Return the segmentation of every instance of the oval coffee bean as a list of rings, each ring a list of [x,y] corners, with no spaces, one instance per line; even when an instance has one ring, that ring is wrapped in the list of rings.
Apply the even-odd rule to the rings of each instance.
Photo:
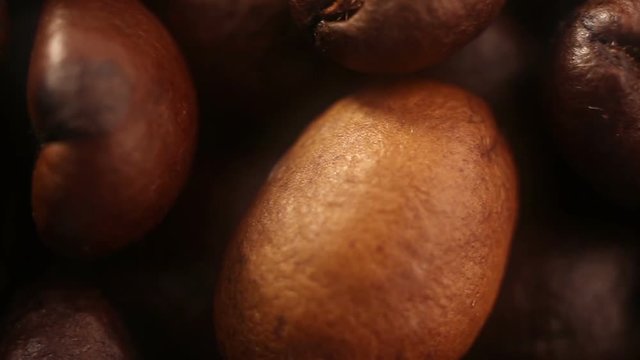
[[[222,349],[229,359],[394,359],[456,359],[463,355],[474,340],[493,306],[502,277],[517,212],[517,181],[510,151],[496,129],[490,110],[481,100],[455,87],[427,82],[407,82],[371,89],[339,101],[316,120],[277,165],[245,219],[226,256],[215,304],[217,333]]]
[[[637,206],[640,202],[640,168],[637,163],[640,158],[640,92],[640,77],[638,70],[640,55],[640,2],[627,0],[610,0],[606,1],[591,1],[579,9],[560,38],[555,64],[554,85],[557,115],[554,124],[558,139],[571,163],[601,191],[610,197]]]
[[[443,60],[482,31],[497,14],[504,4],[504,0],[367,0],[289,0],[294,17],[299,24],[310,29],[313,34],[316,46],[319,50],[346,67],[357,71],[377,73],[398,72],[411,72],[437,63]]]
[[[160,222],[178,195],[189,173],[196,141],[197,121],[195,93],[186,67],[176,46],[161,24],[135,0],[48,0],[44,7],[31,60],[28,89],[29,107],[36,133],[43,143],[33,174],[33,212],[40,234],[51,247],[66,255],[90,257],[110,253],[141,237]]]
[[[128,335],[119,317],[97,290],[70,285],[56,285],[44,287],[23,295],[15,301],[15,305],[9,317],[8,327],[5,331],[0,354],[3,360],[12,360],[79,359],[88,360],[135,359],[134,352],[131,348]]]

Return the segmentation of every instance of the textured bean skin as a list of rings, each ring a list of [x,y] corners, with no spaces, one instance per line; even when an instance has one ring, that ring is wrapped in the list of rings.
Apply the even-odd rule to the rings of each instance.
[[[639,51],[637,39],[640,34],[640,2],[627,0],[589,1],[576,12],[561,36],[555,61],[555,73],[553,87],[555,94],[556,117],[553,123],[558,139],[570,163],[600,191],[611,198],[635,207],[640,203],[640,169],[637,165],[640,148],[640,95],[637,90],[640,85],[640,79],[637,72]]]
[[[348,68],[367,73],[411,72],[440,62],[483,30],[497,14],[504,4],[504,0],[473,0],[469,1],[453,0],[342,0],[289,0],[293,14],[298,23],[311,29],[318,49]]]
[[[17,301],[10,318],[10,322],[4,337],[1,351],[2,359],[11,360],[40,360],[49,359],[72,360],[127,360],[136,358],[129,342],[128,336],[119,317],[98,291],[90,288],[71,286],[53,286],[39,289]]]
[[[245,219],[227,253],[215,301],[216,327],[222,350],[229,359],[457,359],[465,353],[484,323],[498,291],[517,214],[517,180],[510,153],[496,129],[490,111],[482,101],[458,88],[427,82],[404,82],[370,89],[339,101],[316,120],[277,165]]]
[[[178,195],[188,175],[196,142],[197,114],[195,95],[186,66],[173,41],[157,20],[135,0],[49,0],[44,6],[30,65],[28,89],[29,108],[36,133],[43,143],[33,174],[33,211],[39,232],[48,245],[67,256],[91,257],[110,253],[141,237],[162,219]]]

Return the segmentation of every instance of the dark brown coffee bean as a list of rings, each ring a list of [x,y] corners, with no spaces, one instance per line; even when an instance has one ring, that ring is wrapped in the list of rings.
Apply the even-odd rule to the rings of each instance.
[[[147,236],[146,240],[108,259],[105,267],[100,270],[101,287],[116,307],[120,310],[136,343],[136,348],[144,359],[216,359],[216,342],[212,340],[213,324],[211,320],[213,288],[217,272],[212,271],[212,265],[220,263],[218,259],[224,248],[224,240],[219,234],[218,228],[230,222],[229,213],[236,213],[235,206],[228,198],[238,199],[238,184],[251,177],[235,177],[232,184],[226,168],[209,158],[195,162],[192,175],[182,194],[163,222]],[[239,166],[244,170],[253,168],[246,160]]]
[[[128,336],[119,317],[97,290],[69,285],[56,285],[44,287],[20,296],[16,301],[10,316],[0,352],[2,359],[13,360],[76,359],[81,360],[123,360],[135,358]]]
[[[295,20],[312,31],[316,46],[319,50],[346,67],[357,71],[377,73],[400,72],[411,72],[440,62],[479,33],[497,15],[503,4],[504,0],[393,0],[289,0]]]
[[[539,1],[510,1],[506,3],[505,8],[506,13],[513,16],[517,21],[519,25],[528,30],[529,35],[539,40],[547,42],[557,32],[558,28],[561,24],[569,15],[573,11],[586,0],[541,0]],[[530,16],[535,13],[537,16]]]
[[[302,90],[308,89],[311,78],[320,67],[312,48],[292,22],[287,0],[147,0],[150,6],[165,23],[180,45],[191,68],[205,112],[209,106],[215,107],[215,113],[219,115],[220,109],[238,114],[265,112],[286,104]]]
[[[161,25],[137,0],[49,0],[44,7],[31,60],[28,95],[30,111],[36,133],[43,142],[33,176],[33,202],[34,216],[41,236],[53,248],[66,255],[90,257],[110,253],[141,237],[162,220],[178,195],[188,175],[196,142],[197,114],[195,95],[186,66],[173,41]]]
[[[640,330],[637,306],[640,284],[638,263],[640,255],[636,232],[622,226],[586,218],[571,219],[555,217],[553,221],[529,221],[518,231],[504,285],[492,315],[466,359],[537,360],[549,359],[588,360],[613,359],[639,359],[640,347],[637,340]]]
[[[508,107],[515,107],[513,101],[516,85],[530,69],[531,65],[536,54],[536,44],[511,17],[501,16],[476,38],[461,49],[444,62],[425,71],[425,75],[441,81],[454,84],[474,93],[490,103],[493,109]]]
[[[640,91],[640,2],[628,0],[617,0],[603,1],[599,0],[590,2],[578,10],[561,37],[555,63],[555,79],[553,87],[555,91],[557,116],[554,123],[558,138],[570,162],[600,190],[612,198],[636,205],[640,204],[640,168],[638,164],[640,157]]]

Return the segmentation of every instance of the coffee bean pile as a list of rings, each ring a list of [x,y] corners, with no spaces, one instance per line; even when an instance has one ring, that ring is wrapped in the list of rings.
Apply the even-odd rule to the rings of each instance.
[[[5,167],[0,198],[0,359],[636,359],[640,357],[640,235],[637,218],[640,213],[640,25],[640,2],[631,0],[0,0],[0,156]]]

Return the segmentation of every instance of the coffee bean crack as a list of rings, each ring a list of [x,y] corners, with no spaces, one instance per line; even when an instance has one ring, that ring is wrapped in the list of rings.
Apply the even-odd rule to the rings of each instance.
[[[318,22],[325,21],[333,22],[340,21],[345,21],[354,16],[363,5],[365,0],[335,0],[328,6],[323,9],[318,15]]]

